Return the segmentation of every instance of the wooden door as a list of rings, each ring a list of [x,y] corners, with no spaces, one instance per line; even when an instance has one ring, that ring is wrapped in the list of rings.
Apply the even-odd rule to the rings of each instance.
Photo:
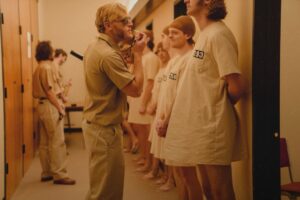
[[[25,174],[32,160],[33,156],[33,109],[32,86],[32,53],[31,49],[32,43],[30,15],[30,0],[19,0],[20,27],[21,55],[22,77],[23,104],[23,173]]]
[[[21,71],[20,48],[19,25],[19,9],[18,0],[0,0],[4,21],[2,25],[3,62],[4,80],[4,85],[6,92],[6,97],[4,102],[5,106],[5,124],[6,162],[8,165],[8,170],[6,176],[6,197],[9,198],[17,186],[22,177],[22,105],[21,82]]]
[[[35,53],[35,49],[37,45],[39,39],[38,34],[38,0],[30,0],[30,16],[31,24],[32,42],[32,54],[33,60],[32,58],[33,71],[33,73],[37,66],[37,63],[34,57]],[[38,147],[38,122],[36,110],[37,101],[36,100],[32,100],[34,101],[33,116],[34,142],[34,152]]]

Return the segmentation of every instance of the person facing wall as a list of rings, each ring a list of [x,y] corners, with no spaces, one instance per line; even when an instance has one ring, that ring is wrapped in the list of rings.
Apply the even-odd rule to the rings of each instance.
[[[66,147],[64,139],[63,126],[63,116],[65,115],[64,106],[61,97],[62,90],[57,79],[55,79],[55,73],[53,62],[53,49],[49,41],[41,41],[36,48],[36,55],[35,55],[38,65],[33,75],[33,97],[39,100],[37,109],[40,126],[40,142],[39,153],[42,169],[41,180],[42,182],[54,180],[53,183],[56,184],[71,185],[75,184],[75,180],[69,178],[66,168],[67,161],[66,154]]]

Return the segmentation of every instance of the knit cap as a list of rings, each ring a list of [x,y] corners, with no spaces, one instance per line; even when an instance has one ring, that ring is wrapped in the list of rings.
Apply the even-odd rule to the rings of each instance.
[[[181,31],[189,36],[193,37],[195,33],[195,25],[191,17],[187,16],[179,16],[181,17],[177,17],[169,26],[169,28],[175,28],[181,30]]]

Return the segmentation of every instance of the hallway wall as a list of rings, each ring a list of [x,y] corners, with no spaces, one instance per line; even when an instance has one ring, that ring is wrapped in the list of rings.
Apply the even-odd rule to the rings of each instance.
[[[172,0],[167,0],[163,3],[141,23],[137,25],[136,29],[140,31],[146,30],[145,29],[145,27],[152,22],[153,26],[154,42],[156,44],[160,41],[161,37],[161,30],[163,30],[167,25],[171,23],[174,18],[174,11],[173,7],[174,5],[174,1]]]
[[[287,140],[289,154],[290,158],[292,174],[293,174],[294,181],[300,181],[300,159],[299,152],[300,130],[299,122],[300,116],[300,94],[299,89],[300,81],[299,79],[300,69],[299,65],[300,61],[299,57],[300,47],[300,25],[299,16],[300,2],[297,0],[290,0],[288,1],[282,1],[281,28],[281,52],[280,75],[280,129],[281,137],[285,137]],[[282,170],[282,183],[286,183],[290,181],[288,177],[288,170]]]
[[[39,16],[40,40],[51,40],[54,48],[64,48],[69,54],[70,50],[74,50],[81,54],[83,54],[89,43],[97,37],[97,31],[94,24],[96,12],[99,6],[112,1],[110,0],[89,0],[88,3],[84,0],[61,1],[59,0],[39,0],[38,6]],[[73,81],[73,85],[70,91],[69,99],[73,102],[82,102],[84,99],[84,92],[85,92],[83,76],[83,66],[81,61],[69,55],[67,62],[63,65],[62,70],[67,81],[70,77]],[[122,0],[120,2],[126,2],[129,0]]]
[[[97,34],[94,24],[95,13],[100,4],[109,0],[90,0],[88,4],[83,0],[64,1],[54,0],[49,1],[43,0],[39,0],[39,16],[40,40],[51,40],[54,47],[59,47],[64,48],[67,52],[74,50],[83,53],[89,42],[95,38]],[[243,1],[235,0],[226,1],[229,13],[225,21],[232,30],[237,39],[239,47],[239,63],[242,69],[243,73],[249,81],[249,87],[251,86],[252,74],[252,36],[253,0],[247,0]],[[249,151],[249,155],[247,159],[242,162],[234,163],[233,168],[234,185],[237,195],[237,199],[242,200],[248,200],[252,199],[252,156],[251,158],[252,116],[251,87],[249,88],[249,94],[240,102],[238,106],[241,118],[243,134],[247,140],[247,144]],[[155,40],[155,44],[159,41],[160,35],[160,31],[169,23],[173,20],[174,12],[173,8],[174,4],[174,0],[167,0],[159,7],[140,24],[136,28],[142,31],[152,20]],[[84,95],[83,71],[82,62],[71,56],[69,56],[68,60],[63,67],[63,73],[67,79],[73,78],[73,87],[70,92],[70,101],[75,102],[79,102],[83,101]],[[80,117],[78,114],[72,123],[80,123]]]
[[[64,48],[68,54],[72,49],[80,54],[84,53],[89,43],[95,39],[98,34],[94,23],[97,9],[102,5],[109,2],[113,2],[118,0],[89,0],[90,1],[80,0],[65,1],[57,0],[39,0],[38,4],[39,16],[39,26],[40,40],[51,40],[54,48]],[[72,78],[72,87],[69,93],[69,102],[76,103],[81,103],[84,101],[85,93],[83,70],[83,62],[72,56],[70,54],[66,63],[62,67],[62,72],[66,81]],[[82,117],[81,113],[77,112],[71,115],[72,120],[70,121],[77,127],[81,125]],[[119,0],[122,3],[127,4],[129,0]]]
[[[236,0],[226,1],[228,11],[228,15],[225,20],[226,24],[231,28],[237,40],[239,49],[239,64],[243,74],[246,78],[248,82],[248,95],[240,101],[237,106],[241,119],[243,137],[248,150],[248,157],[241,162],[233,163],[233,175],[234,187],[236,192],[237,200],[248,200],[252,199],[252,100],[251,92],[252,70],[252,37],[253,15],[253,0],[247,0],[243,1]],[[158,43],[160,39],[160,33],[163,28],[173,20],[174,16],[174,0],[167,0],[144,20],[142,23],[137,26],[137,30],[144,30],[149,23],[153,22],[154,42]],[[197,35],[202,33],[197,29]]]
[[[239,52],[239,65],[241,68],[243,76],[247,79],[248,83],[248,92],[246,96],[239,102],[237,106],[240,118],[242,134],[244,138],[245,144],[248,149],[248,157],[241,162],[237,162],[233,163],[233,176],[234,186],[236,194],[238,200],[249,200],[253,198],[252,195],[253,188],[252,187],[252,90],[251,86],[252,78],[252,52],[253,12],[253,8],[254,0],[247,0],[243,1],[237,0],[226,1],[226,3],[228,10],[228,15],[225,20],[227,24],[233,32],[237,40]]]

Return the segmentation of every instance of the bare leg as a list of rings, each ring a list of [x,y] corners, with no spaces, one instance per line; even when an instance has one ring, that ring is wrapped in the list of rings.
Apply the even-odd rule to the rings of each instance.
[[[188,195],[188,200],[202,200],[203,198],[202,193],[202,189],[199,181],[197,177],[196,167],[179,167],[180,172],[182,176],[182,180],[184,184],[187,189]]]
[[[179,167],[173,167],[174,178],[176,183],[176,187],[178,188],[179,198],[181,200],[188,200],[188,192],[187,188],[184,183],[183,180],[183,176]]]
[[[151,166],[150,155],[150,150],[149,145],[150,147],[148,140],[150,128],[150,126],[148,123],[147,125],[141,124],[133,124],[132,129],[136,132],[139,139],[141,150],[141,156],[145,161],[144,165],[142,168],[138,168],[138,171],[147,171],[150,166]],[[149,149],[149,153],[148,151]]]
[[[132,129],[136,135],[138,139],[139,143],[139,153],[138,151],[139,155],[138,158],[136,160],[138,164],[141,163],[139,164],[144,164],[145,160],[144,149],[142,141],[142,133],[140,132],[138,124],[131,123],[131,125],[130,123]]]
[[[159,170],[159,160],[157,158],[153,157],[152,160],[152,164],[151,169],[148,174],[147,174],[142,178],[147,179],[151,179],[157,177]]]
[[[204,192],[207,199],[212,200],[220,200],[218,199],[227,200],[235,200],[235,195],[234,193],[232,181],[231,166],[211,165],[198,165],[201,174],[201,178]]]
[[[164,191],[168,191],[174,188],[175,186],[174,176],[173,171],[173,167],[169,166],[167,166],[168,168],[168,178],[166,183],[160,187],[160,190]]]
[[[154,158],[158,160],[158,168],[160,168],[160,164],[164,165],[163,166],[163,168],[161,168],[163,172],[163,173],[160,179],[159,178],[156,182],[157,185],[165,184],[168,179],[168,168],[160,159],[156,158]]]

